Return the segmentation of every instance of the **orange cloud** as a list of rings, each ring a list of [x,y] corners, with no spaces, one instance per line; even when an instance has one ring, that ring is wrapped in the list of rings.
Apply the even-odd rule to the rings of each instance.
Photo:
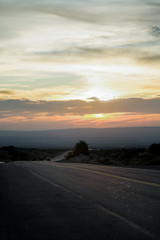
[[[10,118],[6,117],[0,119],[0,127],[1,129],[28,130],[52,129],[77,128],[87,127],[88,128],[101,128],[118,127],[122,127],[145,126],[160,126],[160,114],[144,114],[122,113],[108,114],[104,115],[98,117],[93,114],[81,116],[77,115],[69,115],[71,114],[63,115],[49,116],[45,113],[41,115],[36,113],[33,117],[18,116],[14,116]]]

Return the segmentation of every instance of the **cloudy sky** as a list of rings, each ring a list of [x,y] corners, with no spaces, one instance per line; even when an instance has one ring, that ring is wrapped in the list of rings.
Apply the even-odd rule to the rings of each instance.
[[[160,0],[50,0],[0,0],[0,129],[25,130],[51,129],[85,127],[117,127],[140,126],[160,126],[160,7]]]

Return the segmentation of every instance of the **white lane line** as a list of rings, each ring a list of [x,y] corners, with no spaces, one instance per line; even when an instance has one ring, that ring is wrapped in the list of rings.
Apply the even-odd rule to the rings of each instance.
[[[61,185],[57,184],[46,178],[40,175],[35,172],[30,170],[31,173],[39,178],[40,178],[46,182],[47,182],[55,187],[62,189],[67,192],[74,194],[80,198],[82,199],[84,197],[82,196],[81,195],[74,192],[68,189]]]
[[[107,209],[101,205],[97,205],[98,208],[102,210],[102,211],[115,217],[119,219],[125,223],[126,224],[133,228],[137,231],[139,231],[143,233],[145,235],[154,240],[158,240],[160,239],[159,236],[152,232],[148,230],[133,222],[127,219],[122,216]]]

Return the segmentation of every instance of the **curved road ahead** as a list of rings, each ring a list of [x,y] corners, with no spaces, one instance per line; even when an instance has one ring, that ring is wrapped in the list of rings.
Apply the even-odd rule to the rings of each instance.
[[[0,221],[0,240],[44,240],[52,239],[60,240],[62,239],[77,240],[141,240],[160,239],[160,171],[139,169],[134,169],[75,163],[49,162],[44,161],[40,162],[17,162],[2,164],[0,166],[0,202],[1,206]]]

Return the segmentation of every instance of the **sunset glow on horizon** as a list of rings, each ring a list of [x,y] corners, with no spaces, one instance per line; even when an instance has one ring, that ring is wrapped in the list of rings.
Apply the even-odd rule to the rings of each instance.
[[[1,31],[0,42],[0,112],[0,129],[15,130],[64,129],[64,128],[95,127],[99,128],[114,127],[160,126],[160,14],[160,5],[158,0],[149,1],[127,0],[89,0],[83,1],[71,0],[67,1],[63,0],[55,1],[43,0],[39,1],[33,0],[26,1],[22,0],[0,0]]]

